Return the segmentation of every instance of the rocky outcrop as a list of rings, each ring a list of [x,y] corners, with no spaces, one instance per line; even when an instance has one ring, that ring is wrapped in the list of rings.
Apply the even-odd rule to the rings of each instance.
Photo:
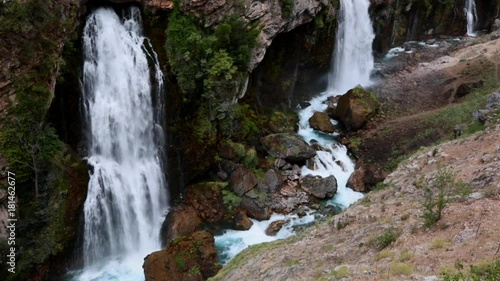
[[[322,131],[328,133],[332,133],[336,130],[335,129],[334,125],[330,122],[330,118],[327,113],[321,112],[315,112],[311,118],[309,120],[310,126],[314,129]]]
[[[461,98],[465,96],[470,94],[473,90],[483,87],[484,83],[483,79],[478,81],[465,83],[459,85],[457,90],[455,93],[455,98]]]
[[[226,14],[238,14],[248,22],[261,27],[261,31],[258,37],[259,42],[252,52],[249,70],[253,70],[263,59],[267,49],[271,44],[273,39],[280,33],[287,32],[297,27],[313,20],[316,14],[329,4],[328,0],[294,1],[286,1],[274,0],[263,2],[249,0],[237,1],[231,1],[219,0],[215,1],[204,0],[200,1],[185,1],[181,3],[181,10],[185,13],[192,13],[205,18],[207,26],[216,26]],[[172,1],[164,0],[143,0],[144,4],[151,9],[173,9]]]
[[[317,152],[307,144],[299,135],[295,134],[283,134],[272,134],[262,138],[261,140],[263,145],[266,150],[271,156],[284,159],[291,162],[304,161],[315,156]]]
[[[367,91],[361,88],[355,88],[350,90],[345,94],[340,97],[337,107],[335,111],[335,115],[343,124],[348,130],[355,131],[363,127],[368,120],[370,118],[375,114],[378,107],[378,102],[376,97],[373,92]]]
[[[217,252],[214,243],[214,238],[212,234],[206,231],[198,231],[188,236],[181,238],[170,244],[167,249],[151,253],[146,257],[143,265],[146,281],[172,280],[187,281],[204,280],[216,274],[220,267],[217,261]]]
[[[271,236],[276,236],[276,235],[283,227],[289,221],[285,220],[278,220],[273,222],[266,228],[265,233],[266,235]]]
[[[377,184],[377,183],[382,182],[385,178],[387,174],[382,171],[382,170],[371,165],[363,165],[357,169],[353,172],[349,178],[347,183],[347,187],[359,192],[367,192],[373,189]]]
[[[302,180],[301,187],[307,192],[313,196],[317,198],[322,199],[332,198],[337,191],[337,180],[333,175],[326,178],[324,178],[317,176],[307,175]]]

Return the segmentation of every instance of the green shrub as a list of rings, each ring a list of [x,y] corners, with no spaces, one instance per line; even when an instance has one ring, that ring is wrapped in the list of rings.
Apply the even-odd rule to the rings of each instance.
[[[374,242],[375,247],[379,249],[380,250],[385,248],[395,242],[397,238],[397,233],[393,228],[389,228],[379,235],[375,237]]]
[[[470,271],[468,272],[448,273],[449,272],[442,273],[443,280],[446,281],[496,281],[500,280],[500,260],[496,260],[488,264],[482,265],[470,265]],[[464,267],[460,265],[460,269]]]
[[[423,209],[424,226],[429,227],[433,226],[442,218],[442,212],[448,202],[452,200],[452,196],[463,196],[470,193],[470,186],[460,181],[456,181],[453,173],[439,168],[436,176],[434,177],[431,185],[424,186],[424,198],[422,203],[424,210]]]

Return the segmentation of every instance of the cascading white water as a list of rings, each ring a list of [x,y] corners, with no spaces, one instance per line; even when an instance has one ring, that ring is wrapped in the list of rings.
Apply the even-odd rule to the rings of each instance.
[[[339,23],[334,54],[332,60],[332,73],[329,77],[329,84],[326,92],[310,101],[310,105],[299,112],[299,134],[308,142],[314,139],[323,147],[325,151],[318,151],[315,161],[314,169],[302,168],[302,175],[312,174],[327,177],[334,174],[338,183],[338,190],[334,200],[336,204],[346,207],[360,199],[363,195],[346,187],[347,181],[350,175],[354,170],[354,162],[348,157],[346,147],[334,141],[331,136],[316,132],[309,125],[309,118],[317,111],[324,112],[328,106],[324,103],[329,97],[340,95],[359,85],[368,87],[371,83],[370,75],[374,67],[374,59],[372,53],[372,42],[375,36],[368,10],[370,4],[369,0],[340,0]]]
[[[338,189],[332,203],[342,207],[346,207],[360,199],[363,195],[346,187],[349,176],[354,170],[354,163],[348,156],[346,147],[336,142],[333,136],[316,132],[309,125],[309,118],[317,111],[325,111],[327,107],[325,101],[332,96],[343,94],[348,90],[358,85],[367,86],[371,84],[370,74],[374,66],[374,62],[372,54],[372,42],[374,38],[374,34],[368,12],[369,0],[341,0],[341,14],[334,57],[332,61],[333,73],[329,78],[328,90],[310,101],[310,105],[299,112],[299,134],[308,142],[314,139],[323,147],[323,151],[319,151],[314,159],[315,169],[302,168],[302,176],[310,174],[325,177],[333,175],[337,178]],[[228,231],[224,234],[215,237],[215,243],[219,249],[219,255],[223,257],[223,263],[227,261],[250,245],[286,238],[294,234],[291,226],[307,223],[314,219],[313,215],[309,215],[300,220],[294,215],[274,215],[269,221],[255,222],[249,231]],[[269,224],[278,219],[287,219],[291,221],[274,237],[266,236],[265,230]]]
[[[85,113],[88,124],[90,140],[88,162],[92,167],[87,197],[84,207],[84,268],[77,280],[144,280],[142,266],[144,257],[149,253],[160,248],[159,231],[167,205],[166,181],[162,167],[161,147],[163,135],[157,119],[162,114],[156,114],[153,105],[154,91],[161,91],[163,78],[155,54],[151,55],[147,48],[150,44],[142,34],[140,10],[132,6],[124,13],[123,20],[110,8],[100,8],[91,13],[87,20],[84,30],[83,39],[84,59],[83,83]],[[155,63],[156,75],[151,76],[148,57]],[[155,85],[151,85],[151,77],[155,78]]]
[[[370,84],[370,75],[374,65],[374,59],[372,53],[372,43],[375,36],[368,10],[370,3],[368,0],[341,0],[339,16],[338,20],[339,24],[336,37],[335,50],[332,60],[333,73],[329,76],[328,92],[336,92],[336,95],[341,94],[358,85],[366,86]]]
[[[477,13],[475,0],[466,0],[465,3],[465,10],[467,21],[467,35],[473,37],[477,36],[476,35],[475,30],[478,17],[477,18]]]

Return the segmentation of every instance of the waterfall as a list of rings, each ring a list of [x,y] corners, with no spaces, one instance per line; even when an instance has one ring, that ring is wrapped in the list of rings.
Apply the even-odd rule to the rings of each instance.
[[[335,204],[345,207],[360,199],[363,195],[346,187],[347,182],[349,177],[354,170],[354,163],[348,156],[346,147],[336,142],[330,134],[319,133],[311,128],[308,119],[317,111],[324,112],[327,108],[325,102],[329,97],[343,94],[358,85],[367,86],[371,84],[370,75],[374,67],[374,59],[372,53],[372,43],[375,36],[368,10],[370,4],[369,0],[341,0],[336,43],[332,60],[332,69],[329,79],[329,84],[326,92],[310,101],[311,105],[299,112],[299,134],[308,142],[314,139],[323,147],[323,151],[318,151],[314,161],[314,168],[310,169],[306,167],[302,167],[302,175],[310,174],[325,177],[333,175],[337,178],[338,190],[334,200]]]
[[[370,84],[370,75],[374,65],[374,59],[372,53],[372,43],[375,37],[370,17],[368,11],[370,1],[366,0],[340,0],[339,22],[334,53],[332,57],[332,64],[333,72],[329,76],[328,91],[341,94],[358,85],[366,86]]]
[[[475,31],[477,20],[478,19],[475,0],[466,0],[465,3],[465,12],[467,20],[467,36],[475,37],[476,35]]]
[[[159,231],[167,205],[166,181],[162,165],[162,156],[163,132],[159,124],[161,116],[161,104],[153,108],[154,101],[160,104],[163,79],[157,58],[147,38],[142,36],[142,22],[139,8],[131,7],[125,11],[122,20],[111,8],[100,8],[92,12],[88,18],[83,32],[84,67],[82,80],[84,109],[90,142],[87,160],[91,168],[87,197],[84,207],[84,268],[77,280],[144,280],[142,265],[145,255],[160,248]],[[151,76],[147,58],[154,64],[155,73]]]

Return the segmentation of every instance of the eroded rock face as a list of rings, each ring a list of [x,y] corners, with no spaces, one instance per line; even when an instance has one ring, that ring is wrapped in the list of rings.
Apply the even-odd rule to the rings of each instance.
[[[315,112],[311,118],[310,117],[309,122],[312,128],[318,130],[328,133],[332,133],[336,130],[335,129],[334,125],[330,122],[330,118],[327,113],[321,112]]]
[[[271,134],[261,139],[263,145],[266,150],[271,156],[284,159],[291,162],[304,161],[315,156],[317,152],[305,142],[299,135],[295,134]]]
[[[356,131],[365,125],[366,122],[375,114],[378,107],[378,101],[374,94],[361,88],[355,88],[350,90],[345,94],[340,97],[335,113],[335,115],[344,125],[349,130]]]
[[[146,257],[143,266],[146,281],[173,280],[184,281],[205,280],[216,274],[220,267],[217,261],[217,254],[214,242],[213,234],[206,231],[199,231],[171,243],[167,249],[151,253]]]
[[[313,196],[320,199],[332,198],[337,191],[337,180],[333,175],[326,178],[322,178],[318,176],[307,175],[302,180],[301,187],[307,192]]]
[[[252,52],[252,56],[249,66],[250,71],[254,69],[263,59],[267,49],[271,44],[273,39],[280,33],[289,31],[301,25],[311,21],[322,9],[328,5],[328,0],[301,0],[293,1],[293,7],[282,9],[282,1],[278,0],[273,0],[261,2],[250,0],[235,1],[219,0],[189,0],[183,2],[181,10],[186,13],[192,12],[205,18],[207,26],[214,26],[220,22],[225,14],[240,14],[243,19],[250,21],[257,26],[262,27],[258,39],[258,43]],[[173,1],[169,0],[142,0],[145,5],[151,9],[165,9],[169,10],[173,8]]]

